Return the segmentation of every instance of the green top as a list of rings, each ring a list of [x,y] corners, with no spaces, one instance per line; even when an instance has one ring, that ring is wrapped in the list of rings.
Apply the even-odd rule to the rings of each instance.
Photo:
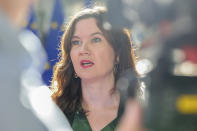
[[[72,117],[73,118],[69,117],[68,118],[74,131],[92,131],[92,130],[89,123],[87,118],[85,114],[85,113],[80,112],[78,108],[75,113],[73,113]],[[118,123],[123,112],[123,104],[120,103],[118,111],[118,113],[117,117],[113,120],[100,131],[114,131]],[[82,108],[81,106],[80,108]]]

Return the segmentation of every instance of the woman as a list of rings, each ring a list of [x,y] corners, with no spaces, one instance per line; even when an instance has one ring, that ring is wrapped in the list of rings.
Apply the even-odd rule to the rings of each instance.
[[[120,74],[126,70],[132,68],[135,72],[135,61],[133,49],[131,47],[131,41],[129,31],[126,29],[122,29],[104,28],[106,24],[105,15],[107,11],[103,8],[96,8],[92,9],[86,9],[75,15],[68,25],[62,37],[61,46],[61,60],[55,65],[54,74],[52,82],[52,88],[55,88],[52,97],[55,102],[62,110],[68,118],[74,130],[79,131],[97,130],[108,131],[115,129],[120,118],[121,112],[122,110],[120,101],[120,93],[116,87],[116,83],[120,76]]]

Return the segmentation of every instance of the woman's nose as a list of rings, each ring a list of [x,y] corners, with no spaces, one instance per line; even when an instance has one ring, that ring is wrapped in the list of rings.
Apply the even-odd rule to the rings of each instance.
[[[90,54],[90,50],[89,47],[88,42],[84,42],[84,44],[83,42],[80,48],[80,53],[81,55],[88,54],[89,55]]]

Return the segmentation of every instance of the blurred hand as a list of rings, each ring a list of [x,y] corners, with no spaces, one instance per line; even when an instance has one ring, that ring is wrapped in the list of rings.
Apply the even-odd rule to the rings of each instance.
[[[119,122],[117,129],[116,127],[116,131],[144,131],[144,130],[142,126],[142,109],[140,105],[137,101],[133,100],[129,99],[126,105],[125,111],[120,121],[120,124]]]

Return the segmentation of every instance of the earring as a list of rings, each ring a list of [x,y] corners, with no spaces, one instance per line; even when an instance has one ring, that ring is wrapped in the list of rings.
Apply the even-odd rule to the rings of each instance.
[[[74,77],[77,78],[78,78],[78,76],[75,72],[74,74]]]
[[[119,62],[119,56],[117,56],[116,59],[116,64],[120,63]]]
[[[119,56],[117,56],[115,60],[114,69],[113,68],[114,76],[117,72],[119,61]]]

